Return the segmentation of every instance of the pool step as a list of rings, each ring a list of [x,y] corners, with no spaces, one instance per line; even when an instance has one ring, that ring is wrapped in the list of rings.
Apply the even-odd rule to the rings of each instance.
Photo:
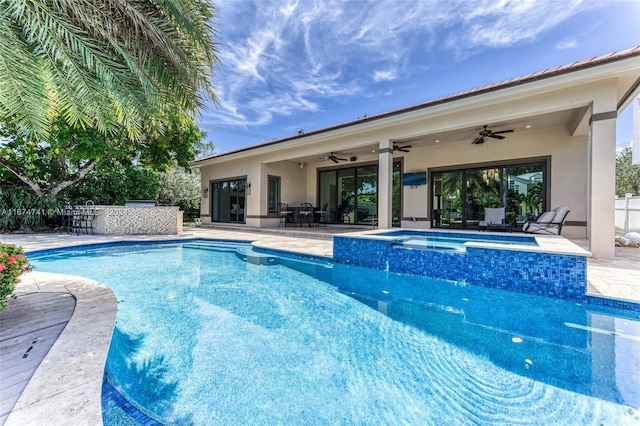
[[[250,247],[239,247],[236,251],[236,255],[243,260],[247,261],[249,263],[259,265],[271,265],[276,263],[277,257],[272,255],[261,253],[256,252]]]

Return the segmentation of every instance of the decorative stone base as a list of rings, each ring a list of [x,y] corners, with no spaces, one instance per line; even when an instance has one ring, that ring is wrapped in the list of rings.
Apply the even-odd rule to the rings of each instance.
[[[96,210],[95,217],[93,221],[93,230],[95,234],[116,235],[125,235],[152,234],[169,235],[182,233],[183,213],[177,206],[149,207],[107,206],[96,206]]]

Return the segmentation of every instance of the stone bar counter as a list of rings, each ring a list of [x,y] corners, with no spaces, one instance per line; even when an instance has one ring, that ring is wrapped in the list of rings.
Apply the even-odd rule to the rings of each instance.
[[[115,235],[162,234],[177,234],[183,231],[183,212],[176,206],[116,206],[96,205],[92,227],[95,234]]]

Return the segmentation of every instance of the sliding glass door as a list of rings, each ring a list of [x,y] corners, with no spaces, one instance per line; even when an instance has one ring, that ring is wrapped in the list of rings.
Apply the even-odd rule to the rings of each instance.
[[[529,164],[519,164],[437,171],[431,173],[432,215],[432,227],[441,228],[477,229],[479,221],[484,218],[484,209],[488,207],[505,207],[505,219],[520,227],[528,215],[536,215],[544,211],[546,195],[545,187],[546,177],[546,162],[537,162]]]
[[[356,224],[360,225],[371,224],[371,217],[377,216],[378,202],[378,164],[369,164],[355,167],[346,167],[319,171],[318,180],[318,194],[319,206],[326,207],[328,222],[338,224]],[[393,179],[392,219],[395,224],[400,225],[400,182],[401,166],[400,162],[394,162]]]
[[[211,199],[211,219],[213,222],[234,223],[245,223],[246,189],[246,178],[237,179],[212,182]]]

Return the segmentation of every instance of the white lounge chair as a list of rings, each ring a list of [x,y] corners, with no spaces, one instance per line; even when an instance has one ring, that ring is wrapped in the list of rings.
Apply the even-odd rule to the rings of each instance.
[[[478,225],[479,229],[484,230],[490,229],[492,225],[503,225],[505,217],[505,207],[501,207],[497,208],[485,208],[484,220],[479,221]]]
[[[530,233],[556,235],[560,235],[565,220],[570,210],[564,206],[559,206],[551,211],[545,212],[538,217],[535,221],[528,221],[523,224],[523,232]]]

